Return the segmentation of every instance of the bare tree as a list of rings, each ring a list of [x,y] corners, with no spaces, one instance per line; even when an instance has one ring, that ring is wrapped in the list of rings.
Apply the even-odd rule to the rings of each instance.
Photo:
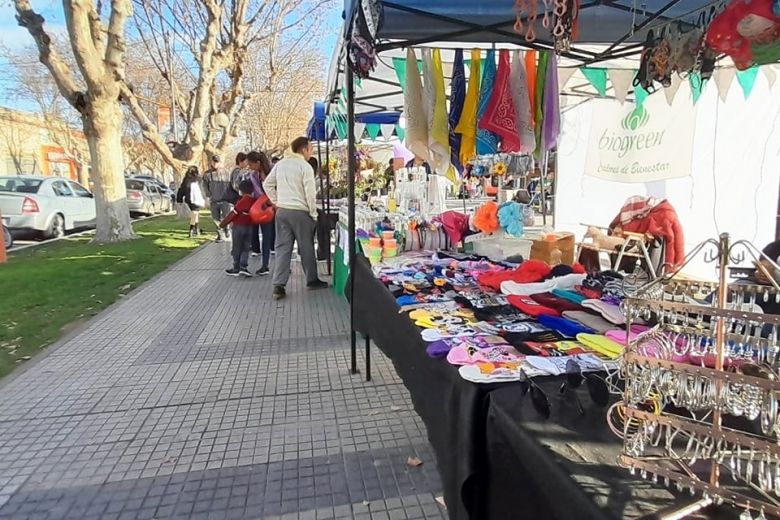
[[[45,29],[43,16],[34,11],[29,0],[14,0],[18,23],[33,37],[39,52],[39,59],[49,70],[61,94],[81,115],[83,129],[89,146],[91,163],[90,177],[94,183],[97,212],[97,225],[95,240],[99,242],[112,242],[126,240],[134,237],[127,204],[123,174],[124,168],[121,138],[123,114],[120,102],[124,81],[125,24],[132,11],[130,0],[112,0],[105,22],[101,2],[95,3],[91,0],[63,0],[63,7],[72,55],[80,75],[80,80],[68,66]]]
[[[77,165],[79,183],[87,187],[89,171],[87,158],[89,153],[83,133],[75,129],[81,124],[79,113],[62,97],[50,73],[42,64],[36,62],[37,48],[28,47],[15,52],[7,48],[0,48],[0,53],[7,61],[10,66],[8,70],[14,86],[10,94],[11,99],[18,101],[33,101],[42,117],[43,126],[47,131],[50,141],[62,149],[64,155]],[[68,56],[62,52],[67,46],[57,38],[51,41],[66,61]],[[72,69],[76,68],[75,63],[68,63],[68,67]]]
[[[158,72],[173,89],[172,101],[174,117],[183,124],[182,132],[174,146],[170,146],[143,105],[140,86],[131,78],[123,89],[124,98],[141,127],[144,136],[176,171],[182,172],[184,166],[202,161],[204,155],[224,154],[238,134],[241,117],[247,106],[258,93],[271,91],[280,70],[289,64],[289,57],[312,41],[322,20],[322,8],[335,0],[135,0],[134,21],[147,55],[152,59]],[[249,88],[246,77],[247,65],[257,60],[264,60],[267,76],[263,86],[255,82]],[[165,97],[152,100],[159,103]]]

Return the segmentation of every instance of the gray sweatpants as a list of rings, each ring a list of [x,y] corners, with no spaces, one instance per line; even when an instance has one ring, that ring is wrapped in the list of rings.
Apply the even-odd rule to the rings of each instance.
[[[301,210],[291,210],[279,208],[276,213],[276,257],[272,282],[274,286],[286,286],[290,273],[290,266],[294,243],[298,243],[298,248],[306,278],[307,284],[318,280],[317,264],[314,247],[314,236],[316,224],[308,212]]]
[[[219,227],[219,223],[233,210],[233,204],[224,201],[216,202],[212,202],[210,207],[212,218],[217,227],[217,232],[220,237],[225,237],[230,236],[230,225],[227,229],[223,230]]]

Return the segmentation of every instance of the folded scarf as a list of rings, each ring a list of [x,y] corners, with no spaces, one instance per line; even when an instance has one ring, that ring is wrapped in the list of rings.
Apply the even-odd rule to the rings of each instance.
[[[496,74],[495,51],[491,49],[487,53],[483,67],[479,98],[479,105],[477,117],[478,121],[477,130],[477,154],[482,155],[488,155],[497,153],[498,145],[498,140],[496,135],[485,129],[479,124],[487,110],[494,87]]]
[[[495,134],[500,140],[500,147],[502,152],[512,153],[521,151],[520,140],[510,82],[510,71],[509,50],[503,48],[499,53],[499,61],[497,74],[488,105],[479,122],[479,127]]]
[[[476,155],[476,143],[478,110],[480,89],[481,67],[481,52],[478,48],[471,51],[471,57],[468,87],[461,115],[454,132],[461,135],[461,141],[459,153],[461,164],[465,164],[472,160]]]

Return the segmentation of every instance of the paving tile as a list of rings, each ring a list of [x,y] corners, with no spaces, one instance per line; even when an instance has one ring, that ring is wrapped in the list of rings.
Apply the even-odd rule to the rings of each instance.
[[[372,383],[349,374],[348,306],[331,291],[306,291],[298,263],[283,302],[272,301],[270,278],[236,279],[224,277],[229,245],[209,243],[95,318],[78,334],[53,346],[23,373],[0,384],[0,518],[85,519],[205,518],[266,519],[380,519],[445,518],[447,513],[434,501],[441,487],[424,428],[390,362],[375,349]],[[408,468],[404,462],[412,454],[427,463],[419,468]]]

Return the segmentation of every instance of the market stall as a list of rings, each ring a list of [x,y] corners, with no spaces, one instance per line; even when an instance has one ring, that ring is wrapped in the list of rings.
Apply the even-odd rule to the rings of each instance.
[[[448,215],[447,197],[436,198],[435,184],[444,177],[461,186],[481,161],[489,160],[491,173],[506,175],[508,156],[530,157],[532,168],[541,167],[542,200],[547,198],[544,180],[553,180],[550,157],[561,144],[562,97],[610,97],[625,110],[617,129],[594,138],[619,159],[668,139],[678,146],[690,137],[684,129],[642,130],[659,122],[648,114],[648,96],[660,85],[667,98],[684,73],[697,101],[706,80],[731,74],[713,69],[720,54],[729,54],[739,72],[772,60],[768,51],[780,37],[780,20],[768,12],[770,3],[671,2],[655,5],[553,1],[543,4],[517,1],[514,9],[496,2],[347,2],[345,40],[331,69],[332,102],[344,98],[350,183],[344,239],[352,329],[352,373],[356,373],[357,332],[366,339],[366,375],[370,377],[370,343],[375,343],[393,362],[427,428],[442,479],[450,518],[633,518],[675,510],[674,516],[707,509],[707,515],[761,520],[780,511],[776,496],[780,490],[777,385],[773,377],[780,320],[766,319],[775,332],[763,330],[754,308],[758,298],[780,300],[778,285],[732,287],[725,274],[740,245],[756,260],[771,262],[762,272],[771,280],[776,264],[752,245],[723,235],[686,251],[681,224],[671,203],[646,197],[612,201],[617,214],[603,229],[588,227],[592,250],[608,253],[608,267],[583,268],[574,235],[526,226],[523,201],[496,198]],[[403,110],[405,143],[415,156],[397,181],[404,185],[385,209],[355,204],[355,121],[359,112]],[[717,282],[680,281],[680,270],[702,255],[720,265]],[[639,165],[634,173],[676,176],[685,168],[686,154],[673,154],[669,161]],[[450,243],[433,245],[408,232],[416,221],[439,222]],[[759,13],[769,20],[759,38],[735,32],[742,19]],[[593,166],[603,176],[627,174],[605,152]],[[372,73],[382,65],[393,70],[393,79]],[[575,74],[585,77],[586,85],[566,85]],[[387,66],[381,56],[403,49]],[[733,486],[722,478],[730,463]],[[363,85],[375,83],[380,92],[367,92]],[[636,59],[609,69],[610,61]],[[637,485],[634,473],[650,482]],[[533,51],[512,52],[517,44]]]

